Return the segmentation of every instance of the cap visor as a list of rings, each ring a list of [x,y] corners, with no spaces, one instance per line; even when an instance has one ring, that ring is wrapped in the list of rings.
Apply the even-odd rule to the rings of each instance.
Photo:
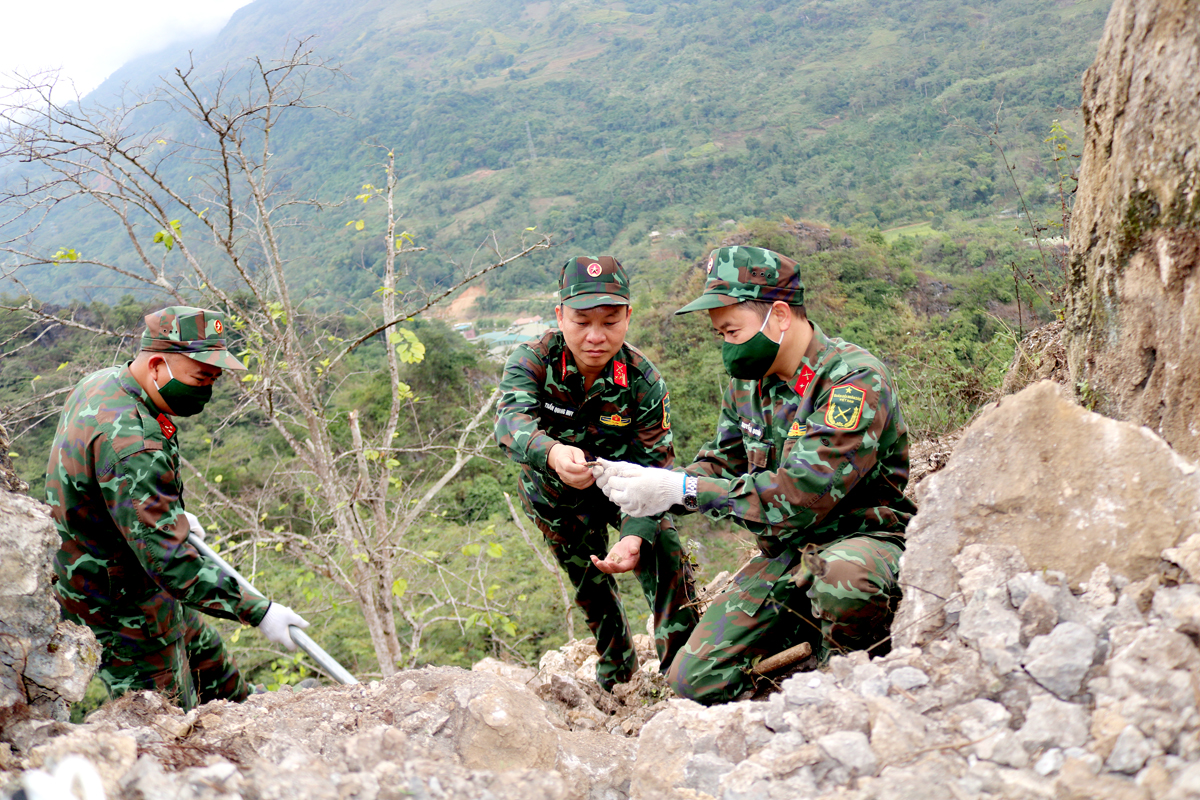
[[[701,310],[706,310],[738,304],[740,301],[736,298],[727,295],[709,294],[704,294],[673,313],[679,315]]]
[[[629,299],[611,294],[584,294],[572,297],[561,302],[564,306],[579,310],[584,310],[606,305],[618,305],[625,306],[629,305]]]
[[[221,349],[184,354],[190,358],[204,364],[230,370],[246,370],[245,365],[227,350]]]

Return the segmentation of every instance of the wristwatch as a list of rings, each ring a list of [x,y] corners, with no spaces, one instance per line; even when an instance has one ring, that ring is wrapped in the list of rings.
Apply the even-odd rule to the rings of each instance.
[[[683,504],[688,510],[698,510],[698,477],[687,476],[684,481]]]

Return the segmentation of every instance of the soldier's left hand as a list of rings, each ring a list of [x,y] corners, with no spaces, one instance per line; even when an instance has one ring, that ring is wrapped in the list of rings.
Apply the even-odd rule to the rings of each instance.
[[[637,567],[640,557],[641,538],[634,535],[621,537],[603,561],[593,554],[590,557],[594,565],[604,573],[615,574],[631,571]]]
[[[632,462],[612,461],[602,458],[597,458],[595,465],[591,469],[597,485],[603,492],[610,478],[616,476],[631,476],[638,473],[643,467]]]
[[[190,532],[196,534],[201,541],[205,540],[206,533],[197,516],[189,512],[184,511],[184,515],[188,519]]]
[[[609,477],[602,488],[605,495],[625,513],[634,517],[648,517],[664,512],[674,505],[682,504],[684,488],[685,474],[665,469],[626,464],[620,474]]]

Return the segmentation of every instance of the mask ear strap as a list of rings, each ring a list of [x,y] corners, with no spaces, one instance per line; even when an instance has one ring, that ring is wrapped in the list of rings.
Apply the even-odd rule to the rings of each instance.
[[[770,340],[770,336],[765,334],[765,328],[773,311],[773,305],[768,309],[768,313],[765,317],[761,326],[760,325],[759,333],[763,333],[766,338],[777,345],[781,345],[784,333],[782,330],[780,341]]]
[[[765,331],[766,326],[769,321],[771,314],[773,310],[773,306],[768,307],[768,312],[765,316],[763,321],[758,332],[761,333]]]

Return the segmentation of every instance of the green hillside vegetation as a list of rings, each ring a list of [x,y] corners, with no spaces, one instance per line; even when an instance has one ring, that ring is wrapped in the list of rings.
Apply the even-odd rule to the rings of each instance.
[[[829,333],[855,340],[879,354],[895,373],[914,440],[964,424],[997,385],[1013,353],[1015,301],[1010,274],[959,268],[966,254],[947,237],[901,237],[889,245],[878,231],[853,233],[806,222],[749,220],[706,244],[733,242],[769,246],[799,259],[808,291],[810,316]],[[513,522],[503,495],[515,492],[516,467],[493,446],[441,493],[406,546],[423,555],[404,561],[400,574],[408,592],[451,574],[462,577],[462,597],[481,594],[493,602],[486,614],[431,625],[411,662],[468,665],[486,655],[529,661],[563,641],[565,604],[553,576],[538,564]],[[704,281],[701,262],[681,269],[658,267],[657,279],[635,286],[634,324],[629,337],[657,362],[671,390],[677,458],[688,461],[711,432],[724,383],[719,348],[700,314],[676,319],[671,312],[696,294]],[[234,384],[222,380],[209,411],[180,425],[184,454],[208,483],[241,502],[261,505],[265,531],[304,528],[313,500],[301,486],[287,489],[285,447],[259,414],[237,410]],[[354,605],[311,570],[304,568],[269,537],[228,538],[229,525],[202,500],[207,492],[190,478],[191,508],[204,517],[223,549],[273,597],[301,609],[317,625],[313,636],[357,674],[375,674],[374,655]],[[403,379],[418,397],[412,406],[413,429],[451,430],[480,391],[498,378],[499,365],[440,321],[415,323],[427,357],[404,368]],[[22,331],[16,314],[1,316],[4,338],[22,350],[1,361],[0,407],[12,408],[28,401],[31,391],[68,388],[93,366],[130,356],[132,349],[76,330],[36,339],[38,328]],[[372,345],[342,364],[345,381],[330,412],[332,434],[349,450],[348,413],[356,409],[369,433],[388,402],[386,383],[380,373],[382,347]],[[735,529],[691,515],[680,520],[681,531],[690,540],[703,582],[736,565],[750,539]],[[234,651],[260,683],[296,682],[309,674],[304,660],[269,651],[254,633],[237,634]],[[16,463],[37,497],[54,420],[25,429],[15,445]],[[149,308],[127,297],[118,304],[77,308],[78,318],[98,326],[128,324]],[[633,580],[622,580],[636,630],[648,615]],[[359,331],[352,324],[333,321],[313,336],[351,336]],[[1052,308],[1023,284],[1024,303],[1036,305],[1045,319]],[[433,467],[426,461],[406,460],[398,476]],[[1013,251],[995,242],[991,258],[1016,257]],[[535,545],[539,533],[525,521]],[[234,636],[237,626],[225,625],[226,636]],[[402,626],[402,641],[413,632]]]
[[[515,317],[552,314],[557,267],[575,252],[613,252],[633,278],[634,319],[629,338],[656,362],[671,389],[677,460],[688,462],[710,435],[726,378],[705,315],[672,316],[703,284],[702,256],[722,243],[767,246],[797,259],[808,290],[808,314],[824,331],[872,349],[892,370],[914,440],[961,427],[994,394],[1020,335],[1060,309],[1061,253],[1034,247],[1032,227],[1048,238],[1069,210],[1078,75],[1090,60],[1107,4],[856,2],[442,2],[338,6],[257,0],[196,57],[196,77],[248,54],[280,52],[282,34],[321,33],[317,45],[354,80],[312,76],[321,101],[346,113],[294,108],[270,134],[273,198],[337,200],[375,194],[381,152],[368,139],[397,148],[397,214],[408,237],[397,289],[401,309],[420,306],[420,292],[453,284],[493,229],[504,241],[547,233],[558,246],[487,274],[473,303],[457,305],[452,318],[475,320],[477,330],[502,329]],[[311,377],[329,451],[352,479],[355,460],[400,511],[447,462],[453,441],[494,385],[501,366],[439,319],[422,315],[330,359],[378,323],[387,240],[384,203],[348,200],[338,207],[287,206],[273,218],[282,256],[263,257],[254,223],[238,229],[229,246],[265,295],[253,302],[195,216],[134,222],[169,276],[186,273],[184,242],[264,332],[276,323],[280,284],[290,291],[296,316],[282,321],[304,362],[280,367],[268,341],[238,332],[235,349],[260,354],[247,381]],[[270,595],[314,620],[313,637],[360,676],[379,674],[378,652],[354,598],[329,579],[328,571],[354,571],[357,542],[330,547],[324,567],[313,567],[295,538],[341,530],[335,513],[369,518],[373,509],[360,494],[332,509],[302,462],[304,406],[269,415],[249,400],[256,387],[225,379],[206,413],[180,426],[190,499],[224,552]],[[397,575],[387,597],[410,614],[396,623],[403,665],[468,664],[487,654],[524,662],[563,642],[567,606],[554,576],[534,558],[503,496],[516,490],[516,469],[492,444],[452,478],[390,549]],[[18,310],[0,311],[0,410],[22,475],[40,497],[45,458],[64,393],[89,371],[130,358],[137,343],[91,332],[140,329],[140,316],[171,301],[130,290],[111,274],[83,263],[102,254],[124,264],[130,246],[112,220],[76,202],[59,207],[25,249],[44,252],[43,264],[23,271],[1,301],[75,319],[81,328],[47,327]],[[178,158],[180,142],[204,142],[202,127],[155,103],[123,120],[165,184],[183,188],[197,213],[207,213],[198,164]],[[680,521],[704,580],[736,566],[748,536],[692,515]],[[295,682],[308,668],[226,625],[239,660],[263,683]],[[403,348],[404,420],[389,440],[394,354]],[[167,66],[150,58],[115,77],[136,86]],[[636,630],[647,614],[634,581],[621,581]],[[213,297],[213,287],[193,281],[181,291],[196,302]],[[354,444],[358,434],[388,440],[387,453]],[[8,164],[6,178],[38,176],[34,166]]]
[[[619,253],[632,262],[649,255],[651,231],[678,231],[675,256],[699,258],[707,229],[726,220],[787,215],[883,229],[924,221],[943,232],[962,219],[977,227],[1013,228],[995,217],[1019,205],[1008,167],[981,133],[999,129],[1014,175],[1039,209],[1051,203],[1057,174],[1046,138],[1055,118],[1074,132],[1080,73],[1090,63],[1108,6],[1100,0],[1052,4],[1013,0],[991,3],[840,0],[785,4],[774,0],[667,2],[385,2],[378,0],[347,6],[309,0],[285,6],[261,0],[241,10],[217,39],[196,53],[198,75],[209,75],[248,56],[281,54],[287,37],[312,36],[319,55],[343,67],[347,80],[331,80],[319,101],[340,114],[317,111],[294,116],[277,131],[273,145],[289,194],[335,202],[375,178],[375,153],[363,143],[377,140],[398,152],[401,210],[409,232],[440,255],[420,261],[416,270],[427,282],[449,282],[448,258],[465,262],[488,232],[536,227],[570,250]],[[292,264],[298,289],[334,305],[373,292],[381,249],[370,225],[360,232],[344,224],[360,214],[346,207],[301,217],[304,255]],[[82,252],[121,252],[108,221],[74,212],[56,223],[46,248],[73,247]],[[557,256],[497,274],[488,287],[512,299],[549,289]],[[106,281],[62,283],[50,266],[24,278],[39,299],[59,301],[84,292],[111,302],[121,294]],[[145,86],[183,60],[176,51],[118,74],[92,96],[98,100],[122,85]],[[188,137],[162,109],[149,109],[137,117],[147,129]],[[180,176],[191,167],[166,161],[164,171]]]

